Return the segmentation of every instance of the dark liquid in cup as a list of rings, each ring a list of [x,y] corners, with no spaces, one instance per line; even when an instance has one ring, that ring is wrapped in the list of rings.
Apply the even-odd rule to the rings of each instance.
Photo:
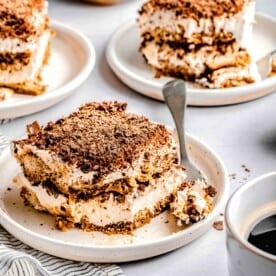
[[[263,228],[264,231],[261,231],[264,233],[259,234],[255,234],[254,231],[255,230],[258,228],[263,221],[261,221],[254,227],[249,236],[248,241],[250,243],[258,248],[271,254],[276,255],[276,230],[274,229]],[[276,215],[272,215],[274,216],[268,217],[275,220],[276,220]]]

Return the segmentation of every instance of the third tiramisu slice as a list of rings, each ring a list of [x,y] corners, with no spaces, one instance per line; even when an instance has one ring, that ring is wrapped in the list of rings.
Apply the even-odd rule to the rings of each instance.
[[[142,7],[139,12],[138,23],[142,39],[140,50],[146,61],[154,70],[157,76],[171,76],[198,83],[204,87],[213,88],[221,88],[238,86],[255,82],[260,79],[256,64],[251,56],[252,40],[252,28],[254,20],[255,10],[255,1],[245,0],[204,0],[200,1],[194,0],[149,0]]]

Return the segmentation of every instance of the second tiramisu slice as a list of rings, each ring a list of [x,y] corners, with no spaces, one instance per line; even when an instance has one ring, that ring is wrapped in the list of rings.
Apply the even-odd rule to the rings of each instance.
[[[48,6],[48,2],[44,0],[0,0],[0,84],[0,88],[7,88],[16,93],[31,95],[38,95],[44,92],[47,85],[43,82],[42,75],[43,68],[47,64],[50,53],[50,39],[53,32],[49,29]],[[6,98],[8,94],[6,89],[0,91]]]

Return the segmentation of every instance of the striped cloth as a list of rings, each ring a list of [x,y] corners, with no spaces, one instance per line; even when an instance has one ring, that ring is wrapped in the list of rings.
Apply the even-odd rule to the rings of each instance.
[[[118,276],[123,275],[122,270],[117,265],[103,264],[95,264],[83,262],[79,262],[58,258],[38,251],[26,245],[15,238],[8,233],[0,226],[0,275],[3,276],[85,276]]]

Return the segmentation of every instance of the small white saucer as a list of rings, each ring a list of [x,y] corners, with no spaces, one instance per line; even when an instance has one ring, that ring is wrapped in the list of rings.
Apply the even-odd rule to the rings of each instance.
[[[114,73],[127,85],[134,90],[149,97],[159,100],[163,100],[162,95],[162,88],[165,83],[172,79],[167,77],[155,78],[151,69],[144,61],[138,50],[140,43],[140,38],[138,29],[134,21],[122,26],[114,33],[109,42],[106,53],[107,60]],[[268,94],[276,90],[276,77],[265,79],[257,83],[239,87],[223,89],[199,89],[188,85],[188,105],[201,106],[224,105],[244,102],[258,98]],[[256,19],[256,23],[254,27],[253,40],[255,42],[253,46],[253,55],[256,60],[261,58],[276,48],[276,19],[257,12]]]
[[[51,27],[57,34],[51,39],[51,54],[48,65],[45,68],[43,72],[43,77],[44,81],[48,86],[46,91],[44,94],[37,96],[33,96],[14,94],[7,100],[0,103],[0,119],[9,119],[34,113],[40,111],[53,105],[67,97],[76,90],[76,88],[84,82],[89,75],[93,68],[95,63],[95,51],[91,42],[79,31],[56,21],[51,21]]]

